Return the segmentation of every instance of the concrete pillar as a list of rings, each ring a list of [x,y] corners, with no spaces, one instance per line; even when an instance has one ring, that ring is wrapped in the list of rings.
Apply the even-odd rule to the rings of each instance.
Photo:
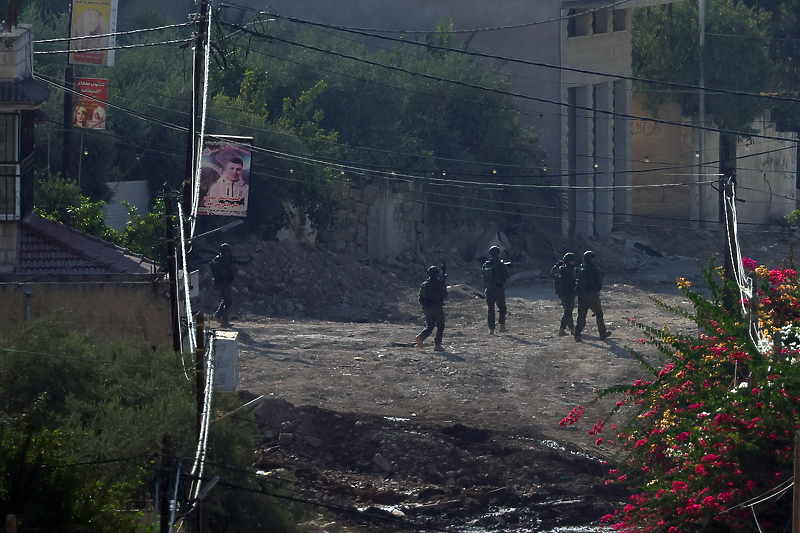
[[[595,145],[594,171],[595,197],[595,231],[599,234],[608,234],[612,231],[613,225],[614,197],[613,181],[614,173],[614,120],[611,114],[613,110],[613,91],[612,81],[594,85],[595,99]]]
[[[594,185],[593,114],[593,88],[589,86],[575,87],[575,98],[576,102],[575,115],[575,172],[576,176],[575,207],[576,214],[574,234],[589,236],[594,234]]]
[[[616,188],[614,192],[614,223],[628,223],[631,219],[632,205],[631,174],[630,119],[619,115],[622,114],[631,116],[632,84],[630,80],[620,80],[613,82],[614,122],[613,130],[614,140],[613,152],[614,166],[614,175],[613,182]]]

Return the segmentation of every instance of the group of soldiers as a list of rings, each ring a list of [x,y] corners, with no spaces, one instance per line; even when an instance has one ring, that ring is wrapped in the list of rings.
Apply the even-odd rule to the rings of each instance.
[[[576,342],[582,342],[581,332],[585,329],[588,311],[592,311],[596,319],[598,331],[601,341],[611,335],[605,324],[600,297],[604,274],[595,261],[597,256],[591,251],[585,251],[581,265],[577,265],[577,255],[567,252],[551,271],[557,295],[560,299],[563,310],[559,331],[560,336],[572,335]],[[445,322],[444,303],[447,298],[447,288],[446,273],[436,265],[427,269],[428,278],[422,284],[419,291],[419,301],[425,316],[426,328],[416,336],[416,346],[423,349],[425,340],[436,330],[434,338],[434,351],[444,351],[442,344]],[[501,248],[493,245],[489,250],[489,258],[481,267],[481,276],[485,292],[489,333],[493,335],[497,325],[497,332],[507,333],[506,322],[507,310],[505,292],[505,284],[510,276],[509,264],[500,258]],[[221,302],[213,317],[223,324],[229,323],[233,283],[237,274],[231,247],[226,243],[220,246],[219,254],[210,262],[214,285],[220,294]],[[573,322],[573,313],[577,297],[577,323]]]
[[[577,343],[583,341],[581,334],[585,327],[589,309],[595,315],[600,340],[604,340],[611,335],[604,322],[600,294],[603,284],[604,273],[596,263],[596,254],[591,251],[585,251],[581,265],[577,265],[577,256],[573,253],[566,253],[551,271],[557,295],[560,299],[563,310],[559,331],[560,336],[572,335]],[[423,349],[425,340],[436,330],[434,338],[434,351],[444,351],[442,344],[445,322],[444,303],[447,297],[447,287],[446,276],[438,266],[432,266],[427,269],[428,278],[422,283],[419,293],[419,301],[425,316],[426,328],[416,336],[416,346]],[[493,335],[497,324],[497,332],[507,332],[506,323],[507,308],[505,298],[505,283],[510,278],[509,264],[500,259],[501,248],[493,245],[489,250],[489,259],[483,265],[481,271],[487,306],[487,318],[489,333]],[[576,298],[578,303],[577,324],[573,320]]]

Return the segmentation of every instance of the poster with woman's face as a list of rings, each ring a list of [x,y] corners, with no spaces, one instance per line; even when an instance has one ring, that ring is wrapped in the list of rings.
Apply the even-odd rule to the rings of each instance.
[[[209,138],[204,142],[201,162],[199,215],[246,216],[248,207],[252,153],[252,138],[226,136]]]
[[[95,78],[75,78],[76,91],[80,94],[73,96],[73,126],[78,128],[105,129],[107,108],[106,104],[107,98],[107,94],[108,80]]]
[[[114,52],[112,48],[115,44],[115,37],[108,35],[116,31],[117,0],[73,0],[70,49],[74,52],[70,53],[70,62],[74,64],[85,64],[105,66],[114,66]]]

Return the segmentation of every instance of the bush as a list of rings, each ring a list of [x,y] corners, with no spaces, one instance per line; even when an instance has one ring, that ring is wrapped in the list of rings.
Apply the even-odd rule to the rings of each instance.
[[[691,290],[690,283],[680,278],[678,285],[692,303],[694,312],[662,306],[696,322],[702,334],[697,338],[641,325],[646,337],[638,342],[656,349],[663,357],[661,365],[651,365],[640,352],[631,352],[652,374],[652,378],[601,392],[601,398],[618,392],[624,395],[610,415],[630,415],[620,427],[613,425],[609,443],[620,444],[625,467],[611,471],[609,483],[627,484],[637,492],[626,507],[603,519],[617,531],[692,532],[783,530],[791,523],[790,497],[784,494],[792,486],[794,434],[800,427],[800,283],[792,259],[787,266],[770,270],[746,258],[744,266],[757,273],[758,319],[762,341],[751,336],[749,320],[743,311],[749,301],[728,310],[722,303],[736,286],[719,282],[712,264],[704,273],[712,294],[708,301]],[[577,408],[561,423],[565,425],[576,422],[584,408]],[[589,434],[601,434],[607,420],[598,421]],[[746,505],[761,500],[753,510]]]

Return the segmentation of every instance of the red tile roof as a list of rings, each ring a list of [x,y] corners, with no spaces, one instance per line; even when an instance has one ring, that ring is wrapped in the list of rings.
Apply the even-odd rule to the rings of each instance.
[[[157,269],[155,262],[131,251],[35,214],[29,214],[20,222],[20,239],[15,274],[154,274]]]

